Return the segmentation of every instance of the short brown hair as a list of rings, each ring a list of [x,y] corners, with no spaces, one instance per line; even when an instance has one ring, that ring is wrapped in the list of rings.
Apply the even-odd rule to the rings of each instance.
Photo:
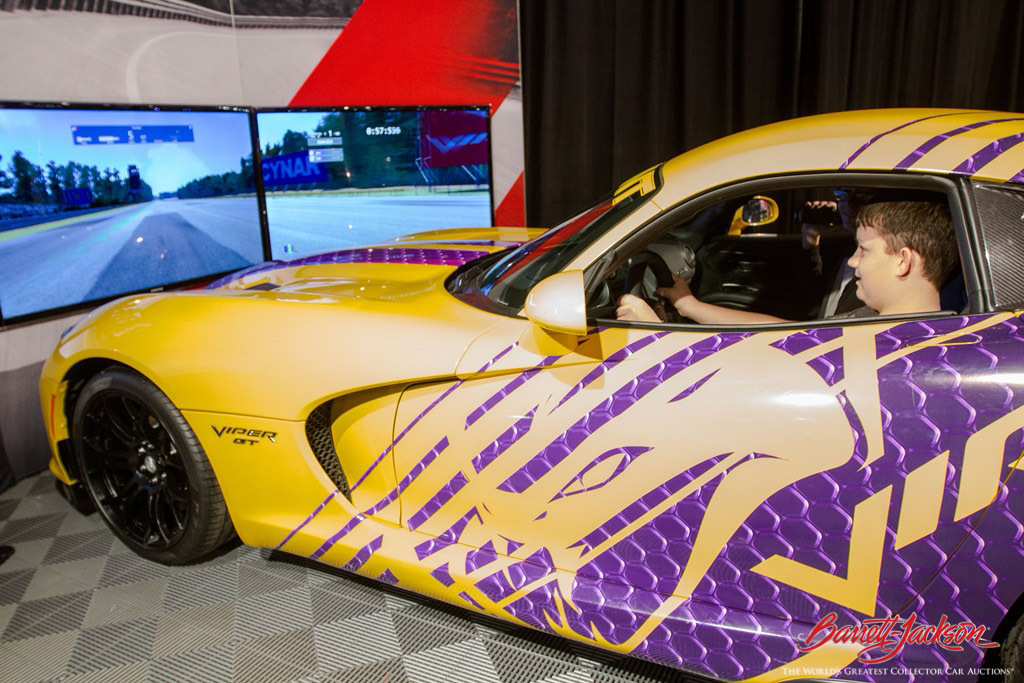
[[[885,242],[888,253],[895,253],[905,246],[923,257],[925,278],[939,290],[945,285],[959,263],[959,254],[950,212],[945,203],[906,201],[902,202],[882,202],[869,204],[860,209],[857,216],[857,226],[868,225],[876,229]]]

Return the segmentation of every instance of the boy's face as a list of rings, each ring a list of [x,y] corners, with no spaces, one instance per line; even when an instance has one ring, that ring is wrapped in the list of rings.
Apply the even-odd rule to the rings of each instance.
[[[897,254],[889,253],[884,239],[874,226],[862,224],[857,227],[856,236],[858,247],[847,263],[854,269],[857,280],[856,294],[860,300],[870,307],[881,312],[896,293],[895,286],[898,280],[900,258]]]

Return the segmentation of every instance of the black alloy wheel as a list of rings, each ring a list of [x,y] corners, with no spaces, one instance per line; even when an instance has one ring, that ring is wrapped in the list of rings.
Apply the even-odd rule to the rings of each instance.
[[[180,412],[157,387],[139,374],[119,368],[102,372],[87,383],[75,405],[72,433],[82,481],[107,525],[125,544],[142,557],[169,564],[180,564],[198,560],[226,541],[233,531],[219,486],[200,443]]]

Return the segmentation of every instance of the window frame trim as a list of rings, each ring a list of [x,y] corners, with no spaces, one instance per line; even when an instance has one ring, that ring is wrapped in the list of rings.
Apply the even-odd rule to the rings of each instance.
[[[585,268],[586,296],[588,300],[603,278],[646,244],[655,240],[683,222],[715,204],[749,194],[827,186],[874,187],[888,189],[929,190],[944,193],[951,213],[968,299],[967,316],[996,312],[991,303],[991,286],[983,263],[977,236],[979,222],[968,179],[928,174],[861,171],[816,171],[756,177],[716,187],[682,200],[667,208],[623,238]],[[685,331],[757,331],[817,328],[951,317],[946,312],[928,312],[915,314],[866,318],[820,319],[788,322],[733,325],[710,325],[695,323],[646,323],[588,318],[588,324],[606,327],[636,327]],[[655,195],[655,201],[665,198]]]

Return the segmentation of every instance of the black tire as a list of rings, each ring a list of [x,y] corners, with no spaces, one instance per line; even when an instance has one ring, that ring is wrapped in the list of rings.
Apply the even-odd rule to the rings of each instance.
[[[165,564],[185,564],[201,559],[225,543],[234,533],[221,490],[205,452],[184,417],[161,390],[141,375],[122,367],[96,374],[84,387],[73,410],[72,435],[81,480],[103,519],[119,539],[140,556]]]

